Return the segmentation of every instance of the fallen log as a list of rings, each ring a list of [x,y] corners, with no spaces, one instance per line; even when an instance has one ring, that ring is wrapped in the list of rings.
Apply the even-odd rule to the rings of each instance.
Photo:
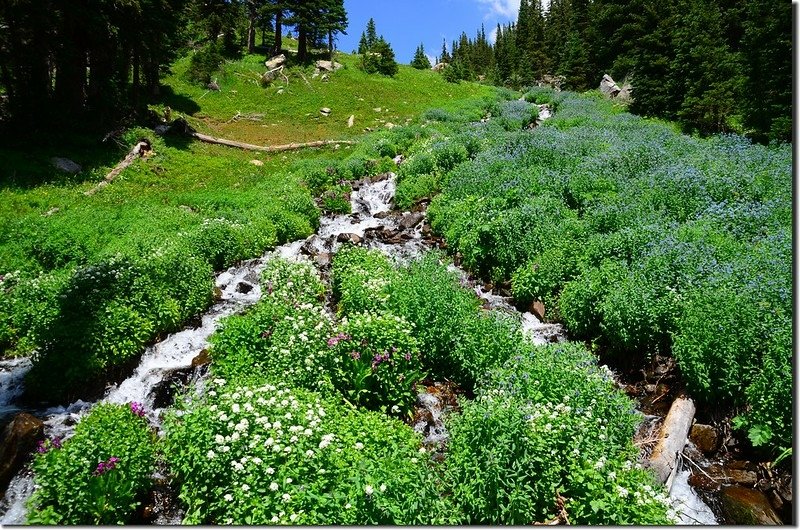
[[[687,442],[688,436],[696,410],[694,403],[691,399],[679,396],[673,403],[665,419],[660,431],[659,440],[650,458],[648,465],[656,474],[661,483],[667,483],[670,477],[676,471],[678,455],[683,449]]]
[[[151,151],[152,149],[150,142],[146,139],[142,139],[135,145],[124,159],[119,163],[106,175],[104,179],[91,189],[83,193],[86,195],[92,195],[111,182],[126,168],[132,164],[134,160],[145,155],[146,153]]]
[[[345,140],[323,140],[300,143],[292,143],[283,145],[269,146],[262,146],[244,143],[211,136],[196,132],[189,132],[188,134],[193,137],[204,142],[213,144],[222,145],[248,150],[267,152],[280,152],[312,147],[321,147],[329,145],[353,145],[358,142]]]

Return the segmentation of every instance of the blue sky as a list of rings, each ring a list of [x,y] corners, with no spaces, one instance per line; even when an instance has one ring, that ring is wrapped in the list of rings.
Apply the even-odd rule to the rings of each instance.
[[[359,39],[370,17],[375,19],[378,34],[384,36],[392,46],[399,63],[409,63],[417,46],[423,42],[427,54],[433,58],[440,53],[443,36],[449,44],[465,30],[470,37],[474,37],[481,24],[485,25],[487,36],[493,31],[497,24],[515,21],[519,6],[519,0],[344,0],[349,20],[348,35],[339,35],[337,45],[341,51],[350,52],[357,48]]]

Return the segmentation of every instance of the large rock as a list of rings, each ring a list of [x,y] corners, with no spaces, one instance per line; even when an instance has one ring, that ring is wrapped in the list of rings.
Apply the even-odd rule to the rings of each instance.
[[[71,160],[66,158],[60,157],[54,157],[50,159],[52,166],[61,171],[67,173],[76,174],[82,172],[82,166]]]
[[[286,57],[283,53],[279,55],[275,56],[264,63],[268,70],[271,70],[277,68],[284,65],[286,61]]]
[[[600,91],[605,95],[609,97],[615,97],[619,94],[621,90],[610,75],[604,74],[602,79],[600,83]]]
[[[448,65],[448,63],[444,62],[440,62],[433,66],[432,69],[434,71],[439,72],[445,69]]]
[[[324,60],[319,60],[315,63],[318,70],[323,71],[332,72],[337,70],[343,67],[343,65],[337,62],[333,62]]]
[[[693,425],[690,434],[690,439],[700,451],[707,454],[715,452],[719,448],[720,442],[720,438],[718,432],[711,426],[697,423],[697,424]]]
[[[2,443],[0,443],[0,494],[4,493],[10,481],[23,465],[25,460],[29,456],[36,446],[37,441],[42,439],[44,435],[44,422],[25,412],[18,414],[4,430],[2,436]]]
[[[625,103],[629,103],[633,101],[633,86],[629,83],[624,83],[616,97],[616,99],[620,101]]]
[[[721,497],[723,510],[729,524],[756,525],[779,525],[783,523],[773,509],[765,495],[759,491],[738,486],[730,486],[722,488]]]

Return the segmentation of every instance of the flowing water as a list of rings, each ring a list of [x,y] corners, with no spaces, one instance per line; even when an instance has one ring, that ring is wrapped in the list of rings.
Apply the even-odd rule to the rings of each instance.
[[[214,284],[222,293],[213,307],[203,315],[197,327],[187,327],[148,348],[130,377],[108,390],[102,402],[123,403],[136,401],[143,404],[152,425],[160,429],[163,409],[158,390],[178,372],[191,373],[192,360],[209,346],[208,339],[218,327],[220,320],[257,302],[261,295],[259,280],[260,272],[272,257],[320,262],[321,255],[329,257],[347,240],[382,251],[397,261],[405,262],[434,247],[435,243],[423,235],[425,212],[392,212],[396,184],[395,175],[390,173],[374,180],[360,183],[351,195],[352,214],[323,216],[318,232],[308,238],[283,245],[259,258],[245,262],[218,275]],[[561,325],[541,322],[533,313],[517,311],[510,298],[496,294],[481,283],[473,281],[464,270],[452,265],[464,285],[472,288],[488,309],[505,312],[518,317],[523,332],[537,345],[565,340]],[[14,404],[24,390],[23,379],[32,364],[26,358],[0,362],[0,417],[22,410]],[[423,435],[425,445],[435,449],[443,446],[448,436],[443,420],[447,408],[437,396],[425,392],[419,395],[418,404],[428,419],[417,423],[414,428]],[[13,479],[0,503],[0,524],[22,524],[25,518],[25,502],[33,492],[33,478],[26,467]],[[45,435],[52,437],[69,437],[78,421],[95,403],[79,400],[66,406],[30,412],[45,421]],[[713,515],[686,483],[686,477],[680,474],[672,486],[676,506],[686,506],[685,524],[699,523],[714,524]],[[182,514],[177,510],[156,506],[155,524],[180,524]],[[540,105],[539,122],[550,117],[550,109]]]

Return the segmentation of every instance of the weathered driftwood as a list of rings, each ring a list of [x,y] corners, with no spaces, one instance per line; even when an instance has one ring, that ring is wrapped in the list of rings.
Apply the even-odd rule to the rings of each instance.
[[[662,483],[666,483],[677,467],[678,454],[682,451],[687,442],[688,435],[695,415],[696,409],[692,399],[679,397],[673,403],[665,419],[660,431],[660,439],[652,453],[648,464],[655,472],[658,478]]]
[[[142,139],[133,147],[126,157],[111,170],[105,177],[103,181],[99,182],[96,186],[85,192],[85,195],[92,195],[111,182],[126,168],[132,164],[134,160],[145,155],[145,154],[153,149],[148,139]]]
[[[280,152],[312,147],[321,147],[329,145],[338,145],[336,144],[351,145],[355,144],[358,142],[343,140],[322,140],[309,142],[270,146],[262,146],[244,143],[211,136],[196,132],[189,132],[188,134],[193,137],[204,142],[249,150],[265,152]]]

